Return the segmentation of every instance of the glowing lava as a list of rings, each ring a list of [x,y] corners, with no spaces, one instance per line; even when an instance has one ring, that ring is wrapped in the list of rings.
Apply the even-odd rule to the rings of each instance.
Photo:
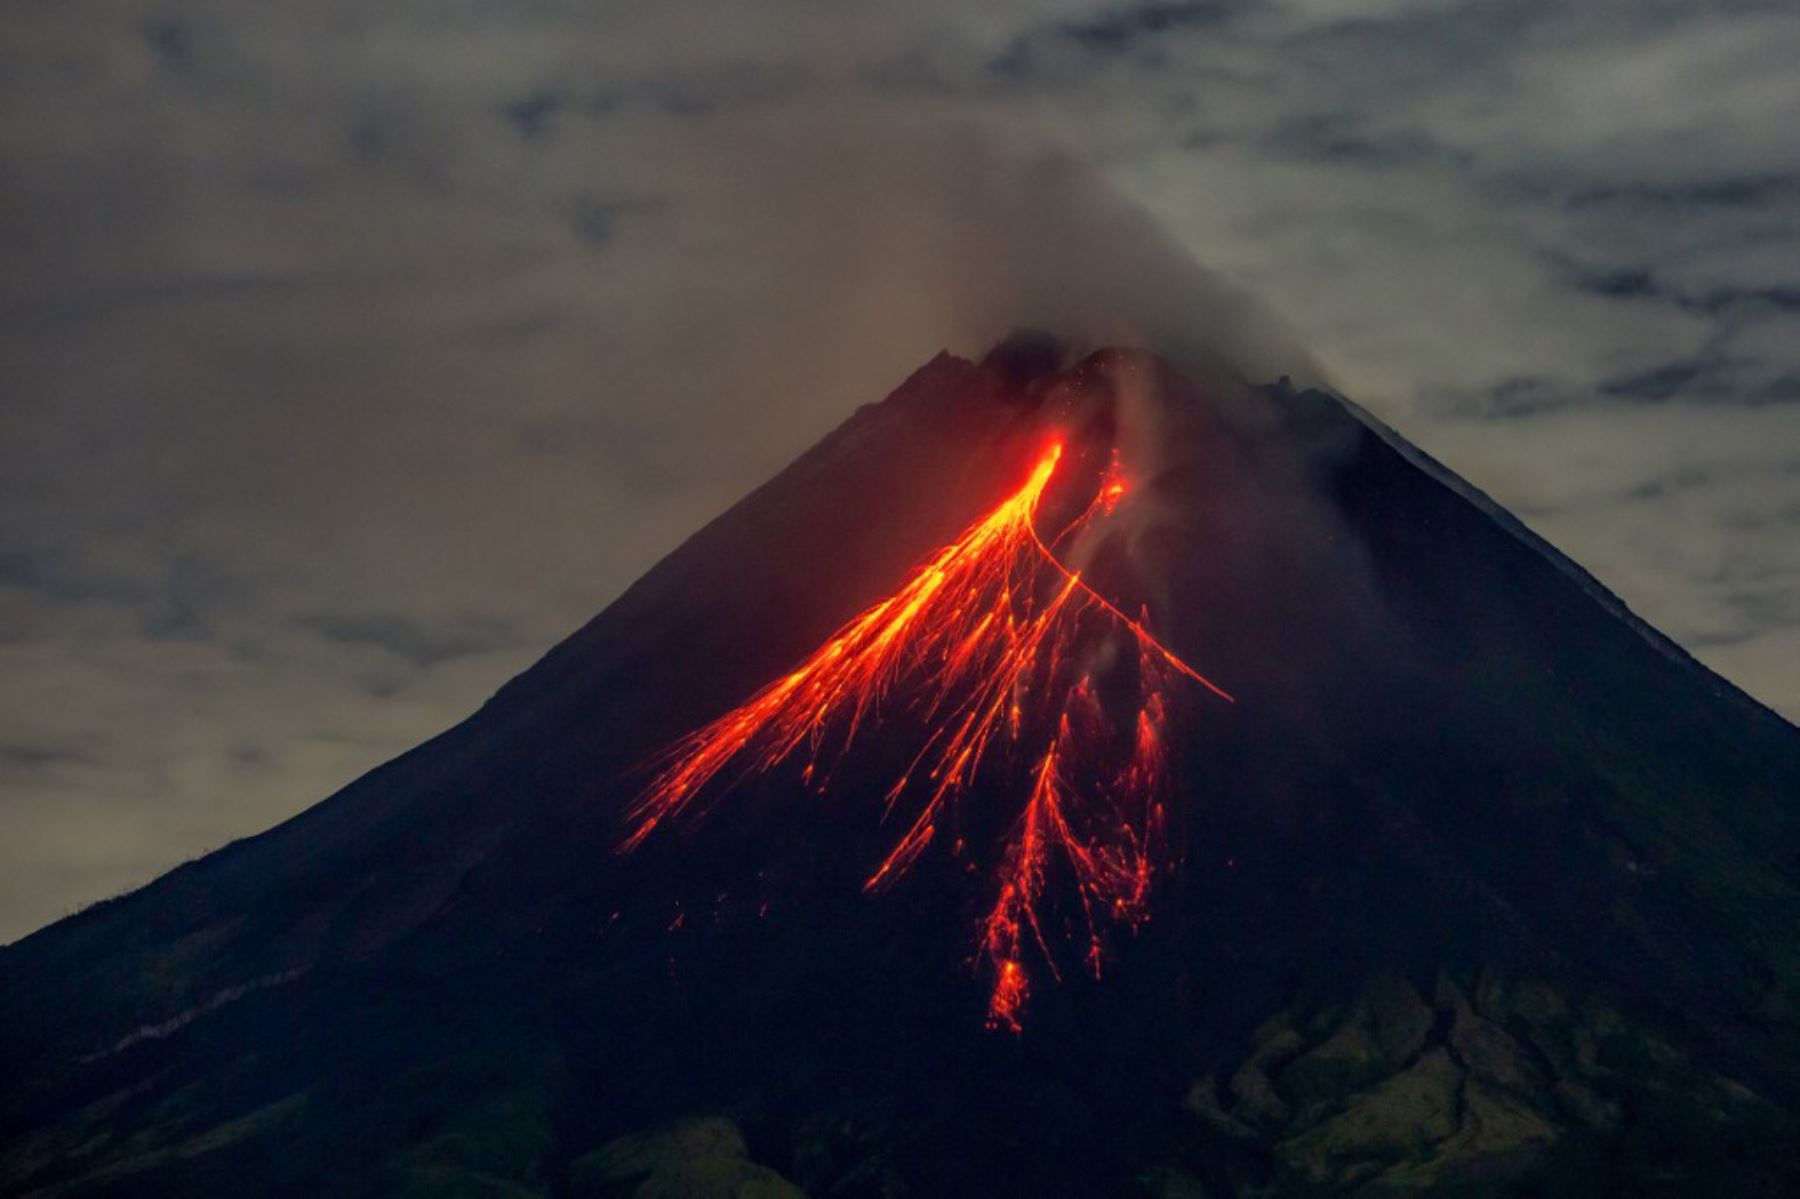
[[[996,898],[980,929],[981,952],[992,972],[989,1023],[1016,1031],[1031,986],[1023,959],[1027,941],[1037,945],[1053,975],[1058,974],[1046,919],[1052,874],[1063,872],[1078,899],[1087,968],[1101,970],[1103,920],[1134,927],[1146,918],[1154,849],[1161,830],[1166,693],[1182,677],[1229,701],[1231,697],[1188,665],[1058,559],[1053,551],[1111,513],[1126,491],[1115,461],[1085,511],[1047,545],[1034,528],[1039,504],[1063,454],[1060,443],[1051,445],[1016,492],[916,570],[900,590],[846,623],[805,661],[734,709],[670,746],[655,777],[631,810],[627,852],[685,809],[730,766],[736,777],[768,771],[805,749],[802,777],[810,785],[829,745],[839,755],[890,705],[903,706],[921,721],[923,744],[884,797],[890,815],[903,801],[918,805],[908,827],[864,885],[871,890],[889,885],[918,860],[986,763],[1025,765],[1025,801],[1004,845]],[[1109,643],[1125,637],[1136,647],[1135,670],[1102,701],[1092,667]],[[1130,731],[1122,736],[1107,712],[1129,703]]]

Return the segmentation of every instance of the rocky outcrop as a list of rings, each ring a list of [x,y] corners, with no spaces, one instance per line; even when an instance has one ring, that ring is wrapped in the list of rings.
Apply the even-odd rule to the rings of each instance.
[[[1658,1151],[1683,1158],[1718,1154],[1727,1193],[1761,1193],[1759,1163],[1737,1151],[1764,1138],[1782,1118],[1779,1110],[1743,1084],[1703,1066],[1593,996],[1574,1003],[1541,982],[1482,979],[1469,990],[1441,974],[1428,993],[1392,975],[1370,980],[1349,1003],[1299,1003],[1262,1026],[1242,1060],[1196,1081],[1186,1103],[1202,1148],[1196,1158],[1226,1164],[1215,1184],[1235,1195],[1353,1193],[1364,1195],[1511,1193],[1529,1180],[1562,1179],[1578,1193],[1603,1193],[1615,1185],[1654,1193]]]
[[[624,1137],[577,1159],[571,1164],[570,1190],[575,1199],[778,1199],[802,1199],[804,1193],[774,1171],[750,1160],[745,1140],[735,1124],[722,1116],[685,1121],[654,1132]]]

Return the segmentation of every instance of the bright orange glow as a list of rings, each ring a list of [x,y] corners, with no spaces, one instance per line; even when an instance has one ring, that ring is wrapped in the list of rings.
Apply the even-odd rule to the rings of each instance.
[[[892,703],[924,721],[923,745],[884,795],[888,813],[907,802],[913,819],[864,885],[871,890],[888,886],[920,858],[988,761],[1031,761],[1027,798],[1004,847],[997,897],[980,929],[980,951],[992,970],[989,1024],[1017,1032],[1030,985],[1023,958],[1027,943],[1036,945],[1054,977],[1057,972],[1045,918],[1051,874],[1066,874],[1080,903],[1087,966],[1098,976],[1103,952],[1103,920],[1134,927],[1146,919],[1154,842],[1160,835],[1166,690],[1182,677],[1229,701],[1230,697],[1151,635],[1145,618],[1130,618],[1058,560],[1053,549],[1112,512],[1128,490],[1115,457],[1088,507],[1048,546],[1034,528],[1039,503],[1062,457],[1062,444],[1050,445],[1019,490],[917,569],[899,591],[846,623],[806,660],[738,707],[676,742],[631,810],[627,852],[689,805],[730,766],[738,777],[770,771],[806,747],[801,782],[824,792],[829,782],[816,782],[828,743],[839,754]],[[1125,633],[1137,647],[1132,736],[1117,738],[1088,667],[1100,644]]]

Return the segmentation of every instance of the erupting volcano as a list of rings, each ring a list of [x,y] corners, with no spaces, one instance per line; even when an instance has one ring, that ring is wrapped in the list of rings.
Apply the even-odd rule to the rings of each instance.
[[[1800,732],[1698,664],[1498,506],[1338,395],[1199,375],[1138,348],[1078,352],[1026,335],[974,362],[942,353],[691,538],[466,721],[287,822],[0,951],[0,1192],[51,1195],[681,1195],[1286,1197],[1500,1194],[1800,1194]]]
[[[802,779],[827,792],[821,753],[848,750],[865,723],[878,722],[885,703],[911,707],[923,719],[924,744],[884,795],[887,811],[918,795],[908,829],[864,884],[870,890],[889,885],[923,853],[985,763],[996,736],[1005,738],[1023,799],[998,871],[997,897],[981,926],[981,947],[994,973],[988,1020],[1016,1031],[1029,980],[1021,956],[1026,931],[1056,970],[1039,905],[1048,868],[1058,862],[1071,874],[1085,924],[1086,964],[1098,976],[1104,952],[1099,919],[1134,925],[1144,919],[1162,813],[1162,746],[1170,683],[1183,677],[1227,701],[1231,698],[1063,564],[1036,529],[1040,503],[1063,455],[1063,443],[1051,442],[1020,489],[919,568],[901,589],[846,624],[801,665],[672,748],[667,763],[630,813],[636,826],[624,846],[633,849],[735,763],[760,774],[807,749]],[[1096,690],[1093,672],[1121,634],[1132,643],[1133,675],[1124,754],[1117,753],[1117,724]],[[1116,453],[1084,509],[1052,541],[1074,548],[1113,512],[1128,491]]]

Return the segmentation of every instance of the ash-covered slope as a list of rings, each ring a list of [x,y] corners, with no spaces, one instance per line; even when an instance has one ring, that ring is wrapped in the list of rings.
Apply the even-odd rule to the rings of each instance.
[[[1657,1193],[1780,1193],[1800,1182],[1790,1159],[1800,1095],[1800,733],[1652,636],[1586,576],[1332,396],[1198,384],[1147,355],[1106,350],[1069,366],[1051,343],[1022,337],[977,364],[942,355],[697,535],[469,720],[298,817],[0,951],[0,1189],[10,1193],[954,1194]],[[988,1030],[978,938],[1015,802],[999,769],[972,785],[958,849],[935,844],[888,890],[862,888],[895,836],[881,805],[891,766],[913,750],[884,724],[820,795],[786,770],[746,779],[630,854],[618,854],[645,757],[781,676],[1016,489],[1052,434],[1089,464],[1123,455],[1137,515],[1083,574],[1119,601],[1145,605],[1160,639],[1233,693],[1235,704],[1186,702],[1170,715],[1166,837],[1142,927],[1109,931],[1103,979],[1066,968],[1034,989],[1022,1034]],[[1044,950],[1054,960],[1070,924],[1054,920]]]

